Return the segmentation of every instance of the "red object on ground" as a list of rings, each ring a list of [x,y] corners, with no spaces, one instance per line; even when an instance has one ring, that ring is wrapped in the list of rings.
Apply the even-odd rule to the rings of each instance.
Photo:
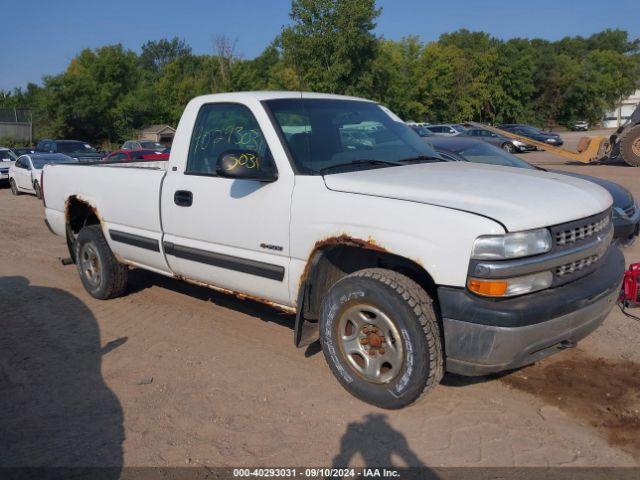
[[[121,150],[115,151],[103,158],[103,161],[114,162],[124,162],[147,161],[160,161],[169,159],[169,154],[156,151],[158,150],[144,149],[137,150]]]
[[[634,263],[629,265],[629,269],[625,270],[623,284],[620,299],[625,305],[631,307],[640,306],[640,263]]]

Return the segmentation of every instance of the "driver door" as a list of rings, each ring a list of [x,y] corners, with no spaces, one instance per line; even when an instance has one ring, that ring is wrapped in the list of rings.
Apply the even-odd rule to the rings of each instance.
[[[283,165],[289,161],[285,158],[273,159],[272,152],[285,156],[276,134],[260,104],[250,106],[237,103],[207,103],[200,107],[192,133],[188,151],[175,150],[171,155],[185,155],[180,171],[175,167],[168,171],[163,184],[161,203],[164,251],[171,270],[180,276],[240,293],[257,296],[282,304],[289,304],[288,274],[289,266],[289,231],[291,200],[294,178],[291,171],[279,171],[277,180],[270,182],[220,177],[217,173],[218,163],[223,153],[232,150],[250,150],[256,153],[260,161]],[[255,116],[260,114],[265,121],[259,124]],[[260,124],[269,128],[266,136]]]

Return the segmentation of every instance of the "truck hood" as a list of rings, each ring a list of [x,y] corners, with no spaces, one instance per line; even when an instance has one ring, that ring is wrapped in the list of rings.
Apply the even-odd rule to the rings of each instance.
[[[428,204],[470,212],[497,220],[510,231],[524,230],[554,225],[582,218],[602,212],[612,205],[612,198],[606,190],[593,183],[558,173],[461,162],[442,162],[382,168],[328,175],[323,177],[327,188],[334,191],[382,197]]]

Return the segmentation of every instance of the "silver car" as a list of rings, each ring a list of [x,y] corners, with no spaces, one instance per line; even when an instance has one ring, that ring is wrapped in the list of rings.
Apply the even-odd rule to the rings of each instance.
[[[138,150],[142,149],[161,150],[165,149],[167,147],[156,141],[140,140],[130,140],[123,143],[121,150]]]
[[[526,152],[535,150],[535,147],[519,140],[506,137],[485,129],[479,128],[470,128],[460,134],[460,136],[469,137],[478,140],[480,140],[498,147],[510,153]]]
[[[9,168],[14,164],[17,159],[16,155],[8,148],[0,147],[0,181],[4,182],[9,179]]]
[[[423,127],[427,129],[433,134],[443,136],[454,136],[462,133],[467,130],[465,127],[459,124],[430,124]]]

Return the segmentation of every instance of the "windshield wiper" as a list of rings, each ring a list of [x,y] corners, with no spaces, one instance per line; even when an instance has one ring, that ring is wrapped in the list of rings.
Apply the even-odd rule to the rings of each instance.
[[[399,162],[438,162],[447,161],[439,157],[423,155],[417,155],[419,156],[409,157],[405,158],[398,161]]]
[[[319,170],[319,173],[324,173],[334,169],[360,165],[384,165],[395,166],[404,165],[399,161],[393,161],[370,159],[361,159],[353,161],[341,163],[325,167]]]

